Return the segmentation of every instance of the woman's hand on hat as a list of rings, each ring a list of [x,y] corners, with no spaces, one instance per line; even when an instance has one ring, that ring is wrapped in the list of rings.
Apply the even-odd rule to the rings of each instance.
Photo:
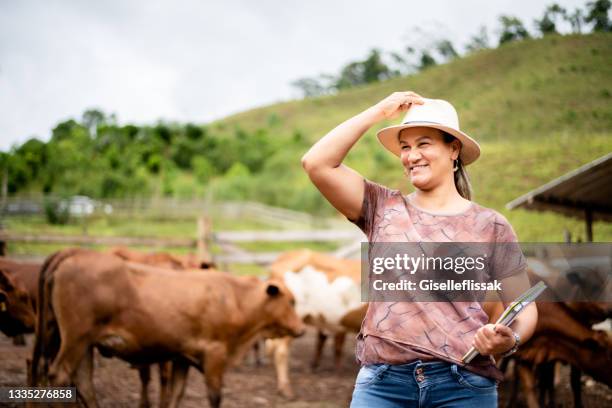
[[[474,337],[473,346],[477,349],[480,354],[485,356],[490,355],[496,355],[501,354],[511,349],[514,345],[516,340],[511,329],[507,326],[499,324],[488,324],[478,329]]]
[[[424,104],[424,98],[412,91],[406,91],[404,92],[395,92],[390,95],[376,104],[373,108],[375,108],[380,116],[380,120],[387,119],[393,119],[397,117],[408,110],[412,104]]]

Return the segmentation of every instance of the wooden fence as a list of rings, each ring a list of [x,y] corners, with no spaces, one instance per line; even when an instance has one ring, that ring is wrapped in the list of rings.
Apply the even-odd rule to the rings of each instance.
[[[95,245],[108,246],[134,246],[156,248],[187,248],[197,250],[198,254],[205,259],[210,259],[209,249],[214,243],[222,252],[214,255],[214,261],[220,264],[235,263],[266,265],[278,257],[279,252],[252,252],[240,247],[239,243],[254,242],[336,242],[341,246],[334,254],[343,257],[355,256],[359,251],[360,241],[366,237],[355,227],[348,231],[346,221],[316,217],[312,215],[252,202],[229,202],[213,204],[195,200],[158,199],[149,201],[141,200],[110,200],[96,206],[106,206],[107,212],[105,216],[120,217],[130,217],[197,218],[197,234],[195,239],[182,238],[132,237],[76,235],[57,235],[26,233],[16,233],[0,229],[0,241],[30,243],[87,246]],[[247,217],[263,221],[276,227],[286,228],[284,230],[222,231],[212,231],[208,220],[221,213],[227,218]],[[20,199],[10,199],[4,204],[2,213],[5,218],[13,213],[30,214],[39,214],[44,211],[44,203],[42,198],[28,200]],[[109,204],[112,208],[112,215],[108,213]],[[202,212],[208,216],[202,217]],[[87,217],[97,215],[93,213]]]

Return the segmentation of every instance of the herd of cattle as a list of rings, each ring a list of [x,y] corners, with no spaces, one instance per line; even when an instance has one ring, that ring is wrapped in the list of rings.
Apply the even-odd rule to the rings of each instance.
[[[36,333],[31,360],[27,361],[28,385],[76,385],[80,401],[87,407],[97,407],[93,381],[93,353],[96,348],[102,356],[122,358],[139,371],[142,384],[141,406],[149,406],[148,389],[151,364],[160,364],[160,406],[177,407],[184,392],[188,370],[191,365],[203,373],[211,407],[220,407],[223,373],[263,338],[275,366],[278,390],[285,397],[294,397],[288,372],[292,339],[303,334],[307,325],[315,326],[318,333],[312,368],[318,366],[326,339],[333,336],[336,369],[341,370],[343,344],[347,334],[358,332],[368,304],[360,303],[360,263],[306,250],[291,251],[283,254],[272,264],[268,278],[241,277],[217,270],[214,264],[200,262],[194,257],[182,257],[162,253],[146,254],[124,248],[116,248],[107,252],[70,248],[51,254],[42,265],[18,262],[0,256],[0,331],[17,339],[24,334]],[[539,318],[535,334],[512,358],[499,362],[512,380],[511,403],[515,402],[519,381],[529,408],[554,404],[555,367],[559,363],[570,364],[575,406],[581,406],[581,372],[612,388],[612,341],[607,331],[593,330],[592,325],[612,317],[612,308],[606,303],[547,302],[538,304]],[[496,320],[504,306],[498,302],[487,302],[485,306],[491,321]],[[540,280],[534,273],[536,260],[530,260],[530,278]]]

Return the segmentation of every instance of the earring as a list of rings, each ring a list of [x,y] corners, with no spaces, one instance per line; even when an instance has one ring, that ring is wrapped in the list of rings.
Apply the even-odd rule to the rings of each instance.
[[[453,162],[454,165],[453,170],[454,172],[458,170],[459,168],[459,161],[459,160],[457,159],[453,160]]]

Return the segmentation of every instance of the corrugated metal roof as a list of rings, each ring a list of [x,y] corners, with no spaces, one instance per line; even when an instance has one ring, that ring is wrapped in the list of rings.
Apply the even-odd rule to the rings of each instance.
[[[575,217],[584,218],[586,209],[590,209],[593,213],[593,220],[599,220],[612,221],[612,152],[566,174],[512,201],[505,206],[509,209],[524,208],[529,210],[542,211],[548,210]]]

